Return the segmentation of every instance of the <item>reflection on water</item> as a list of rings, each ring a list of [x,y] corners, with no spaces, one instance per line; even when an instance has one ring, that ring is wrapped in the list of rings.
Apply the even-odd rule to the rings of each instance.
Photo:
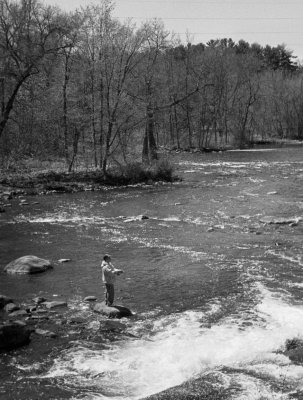
[[[136,317],[122,323],[126,326],[121,337],[100,340],[98,328],[87,338],[84,334],[61,349],[50,351],[35,362],[30,350],[22,349],[0,361],[0,372],[9,367],[20,383],[20,389],[15,399],[35,397],[35,390],[30,388],[30,382],[39,382],[41,389],[40,398],[76,398],[80,399],[107,398],[137,399],[181,383],[200,374],[215,375],[224,387],[236,385],[240,399],[283,398],[290,392],[300,388],[303,370],[280,352],[286,340],[301,335],[303,317],[302,296],[303,284],[301,240],[302,236],[303,173],[302,148],[284,148],[257,152],[231,152],[201,155],[180,154],[175,157],[177,173],[185,179],[178,184],[114,189],[93,193],[88,192],[71,195],[52,195],[39,198],[29,198],[27,209],[14,198],[11,208],[1,215],[0,245],[2,266],[17,257],[29,254],[51,259],[71,258],[70,264],[56,264],[54,270],[38,276],[20,277],[0,275],[0,292],[11,296],[22,303],[37,295],[68,299],[69,307],[67,313],[80,315],[90,323],[96,323],[96,317],[83,302],[84,296],[93,295],[103,299],[99,262],[104,253],[110,253],[117,265],[126,271],[117,284],[117,300],[135,311]],[[297,219],[297,224],[264,224],[263,217],[280,217]],[[7,376],[0,385],[0,397],[11,382]],[[138,215],[146,215],[148,219],[141,220]],[[286,383],[281,387],[281,375]]]

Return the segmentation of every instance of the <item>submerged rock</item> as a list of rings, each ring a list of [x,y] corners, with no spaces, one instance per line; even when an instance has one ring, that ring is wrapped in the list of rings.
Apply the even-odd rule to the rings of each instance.
[[[104,302],[100,303],[97,303],[94,308],[94,311],[101,314],[108,316],[110,318],[120,318],[132,316],[132,314],[131,310],[126,307],[118,305],[112,306],[111,307],[107,306]]]
[[[110,331],[119,332],[123,331],[126,327],[127,326],[118,321],[108,320],[106,322],[105,320],[102,326],[102,329],[105,330]]]
[[[69,319],[68,323],[70,324],[74,324],[77,325],[84,324],[86,323],[86,319],[84,317],[80,316],[73,316]]]
[[[0,351],[5,351],[12,350],[21,346],[28,344],[30,340],[31,331],[26,325],[18,323],[8,323],[6,324],[0,324]]]
[[[28,255],[29,256],[24,256],[17,259],[13,261],[6,265],[4,271],[11,274],[31,274],[43,272],[53,267],[49,260],[42,259],[36,256]]]

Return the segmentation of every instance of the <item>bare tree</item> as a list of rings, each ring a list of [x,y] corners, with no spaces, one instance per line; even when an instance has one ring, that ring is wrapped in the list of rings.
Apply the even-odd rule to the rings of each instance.
[[[0,0],[0,53],[1,57],[0,74],[2,79],[4,79],[5,91],[4,99],[2,107],[3,109],[0,122],[0,137],[2,136],[19,91],[23,84],[32,76],[39,73],[43,63],[52,55],[55,54],[66,45],[61,42],[68,29],[67,22],[63,15],[59,13],[57,9],[49,7],[45,8],[37,0],[23,0],[21,3],[8,0]]]

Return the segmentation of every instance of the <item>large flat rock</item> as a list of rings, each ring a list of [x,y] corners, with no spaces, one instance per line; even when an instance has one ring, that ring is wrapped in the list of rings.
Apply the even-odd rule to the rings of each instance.
[[[53,267],[50,261],[45,259],[30,255],[24,256],[13,261],[6,265],[4,271],[10,274],[30,274],[41,273]]]
[[[131,310],[126,307],[120,305],[110,306],[112,307],[107,306],[104,302],[100,303],[97,303],[94,307],[94,311],[101,314],[108,316],[110,318],[120,318],[132,316],[132,314]]]

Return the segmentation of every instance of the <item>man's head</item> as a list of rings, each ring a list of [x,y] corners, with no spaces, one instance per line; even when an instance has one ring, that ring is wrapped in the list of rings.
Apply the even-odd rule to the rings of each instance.
[[[105,256],[104,254],[103,260],[106,262],[110,262],[111,260],[111,259],[110,255],[106,254]]]

